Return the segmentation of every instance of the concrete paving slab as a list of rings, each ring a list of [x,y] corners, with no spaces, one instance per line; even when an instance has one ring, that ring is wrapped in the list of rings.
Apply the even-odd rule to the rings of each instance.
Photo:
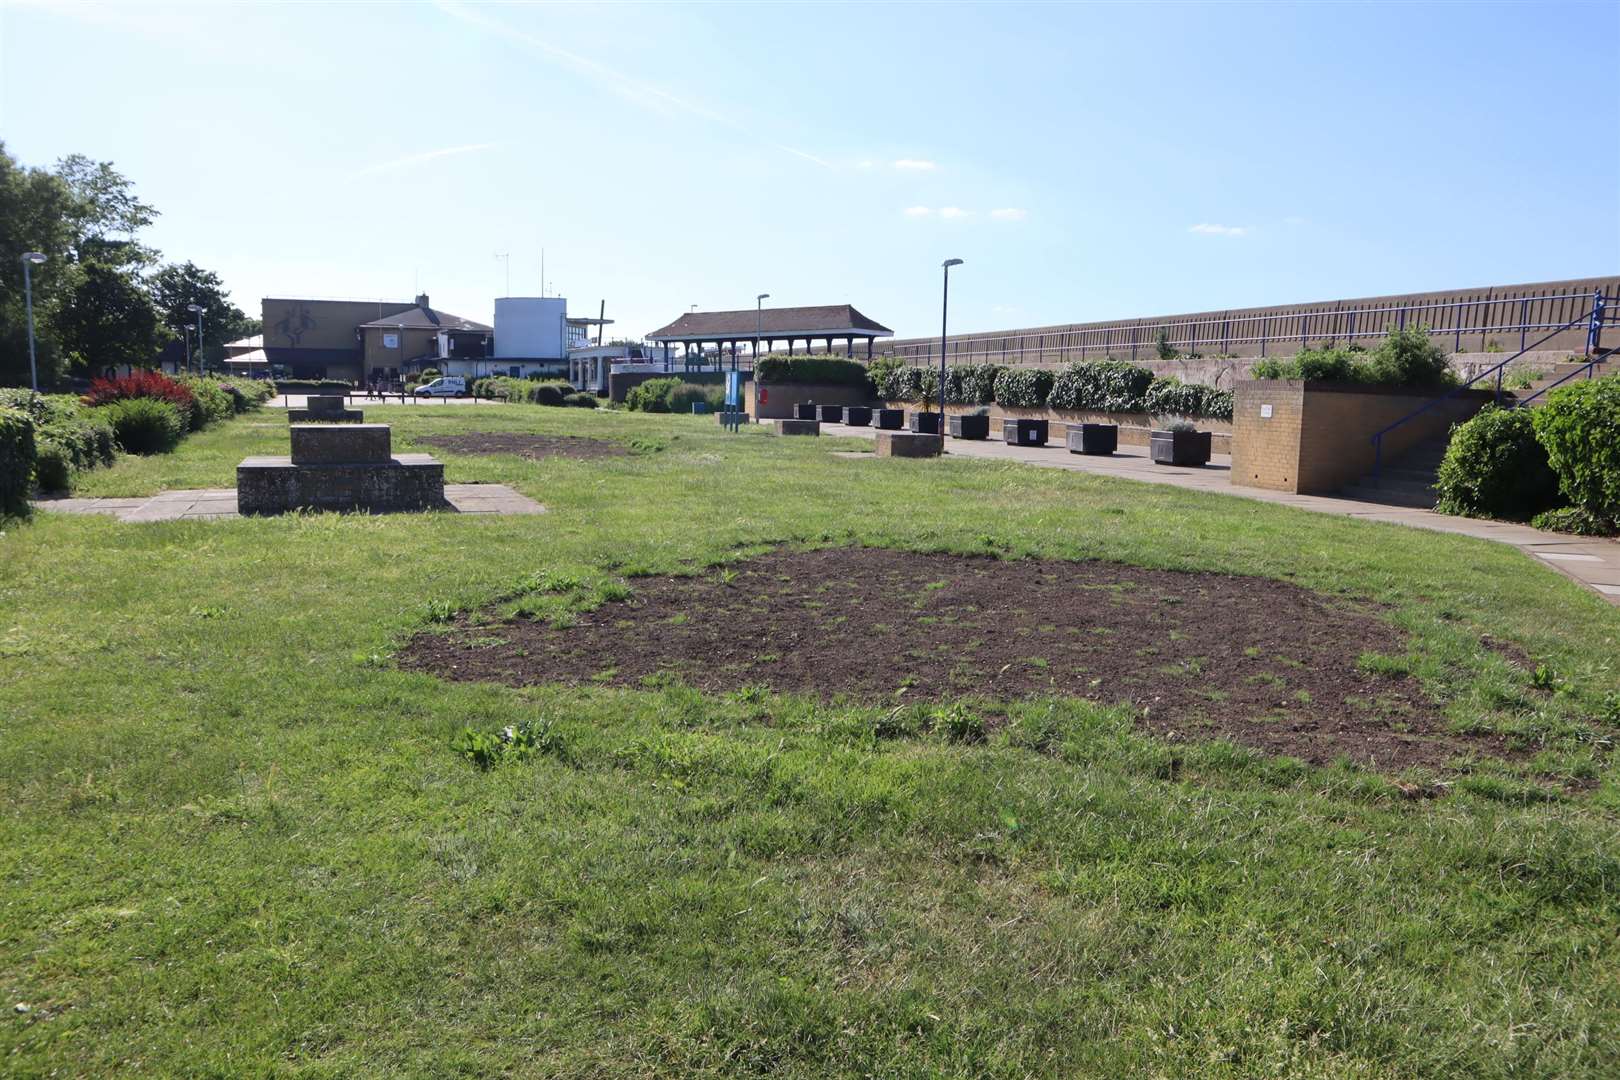
[[[32,504],[38,509],[57,512],[106,514],[131,523],[183,520],[215,520],[238,517],[235,489],[196,489],[164,492],[148,498],[61,498],[40,500]],[[547,512],[544,506],[505,485],[495,484],[446,484],[445,494],[451,508],[460,513],[488,515],[533,515]]]

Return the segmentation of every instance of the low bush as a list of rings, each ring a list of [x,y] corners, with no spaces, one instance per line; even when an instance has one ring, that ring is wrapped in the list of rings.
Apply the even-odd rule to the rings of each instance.
[[[184,384],[157,371],[137,370],[128,375],[93,380],[82,404],[93,407],[107,405],[115,402],[142,399],[164,402],[173,405],[181,417],[184,430],[191,427],[196,400],[192,390]]]
[[[26,514],[28,509],[27,501],[35,468],[36,450],[34,435],[34,421],[28,413],[20,409],[0,407],[0,517]]]
[[[525,403],[552,406],[564,406],[566,397],[572,392],[571,384],[558,380],[538,381],[501,376],[494,376],[474,381],[472,389],[475,396],[503,400],[514,403]]]
[[[121,448],[129,453],[144,455],[165,452],[173,448],[188,430],[185,415],[171,402],[145,398],[134,398],[115,401],[94,411],[112,427]]]
[[[1530,522],[1533,527],[1541,530],[1585,536],[1614,536],[1620,533],[1620,521],[1598,517],[1582,509],[1571,507],[1566,507],[1537,514]]]
[[[1524,521],[1557,504],[1558,479],[1548,464],[1548,454],[1537,439],[1529,410],[1486,407],[1477,416],[1455,427],[1435,482],[1438,495],[1436,509],[1443,513]]]
[[[705,402],[712,411],[718,411],[724,405],[724,390],[721,386],[687,383],[676,377],[661,377],[648,380],[631,389],[626,398],[626,406],[633,411],[668,413],[690,413],[693,402]]]
[[[70,488],[74,469],[70,454],[62,444],[40,437],[36,442],[36,451],[34,467],[34,483],[40,490],[49,492],[64,491]]]
[[[1561,492],[1574,507],[1598,521],[1620,520],[1620,375],[1603,378],[1572,383],[1549,393],[1545,404],[1531,412],[1535,434],[1546,451],[1549,464],[1557,475]]]
[[[111,465],[119,448],[111,427],[72,395],[42,395],[29,390],[0,390],[0,408],[14,408],[28,415],[34,424],[35,456],[35,484],[46,490],[59,490],[68,487],[73,472]]]
[[[586,392],[576,392],[564,395],[564,405],[568,406],[581,407],[595,409],[598,405],[598,399],[596,395]]]
[[[1052,408],[1114,412],[1142,412],[1145,407],[1145,396],[1153,380],[1152,373],[1147,369],[1121,361],[1106,360],[1090,362],[1077,362],[1066,365],[1053,378],[1047,402]]]
[[[192,393],[193,405],[187,419],[191,430],[199,430],[209,425],[230,419],[238,412],[235,399],[220,380],[205,376],[184,376],[176,380]]]
[[[670,397],[682,384],[682,380],[675,377],[659,377],[644,381],[631,389],[626,397],[626,407],[633,411],[656,412],[670,412]]]
[[[1154,416],[1174,415],[1231,421],[1233,415],[1233,394],[1207,385],[1184,383],[1173,377],[1154,380],[1144,396],[1144,411]]]
[[[788,356],[780,354],[769,354],[759,358],[754,365],[754,379],[761,384],[820,384],[859,387],[870,387],[867,365],[854,360],[824,356]]]
[[[995,402],[995,384],[997,379],[1006,368],[996,364],[970,364],[951,367],[948,372],[950,382],[948,388],[950,402],[968,405],[989,405]]]
[[[1440,388],[1455,385],[1456,379],[1444,350],[1432,340],[1426,327],[1416,325],[1402,329],[1393,330],[1370,352],[1355,346],[1302,350],[1290,358],[1265,360],[1253,365],[1251,372],[1253,378],[1307,380],[1398,387]]]
[[[1053,373],[1045,368],[1007,368],[999,373],[994,382],[995,401],[1003,406],[1019,408],[1039,408],[1046,405],[1054,383]]]

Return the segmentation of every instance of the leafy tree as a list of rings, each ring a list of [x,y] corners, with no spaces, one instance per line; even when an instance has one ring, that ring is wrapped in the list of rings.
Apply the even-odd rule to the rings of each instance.
[[[133,274],[118,267],[90,261],[79,268],[78,279],[55,317],[55,330],[74,367],[95,372],[112,365],[147,365],[171,336],[146,290]]]
[[[188,262],[165,265],[149,281],[152,298],[165,324],[170,327],[196,326],[197,316],[186,309],[195,303],[205,309],[202,315],[203,357],[206,363],[217,364],[222,360],[226,342],[257,332],[258,320],[249,319],[242,310],[234,305],[219,275]]]
[[[39,375],[42,386],[56,384],[64,363],[50,328],[53,314],[72,275],[71,263],[59,255],[68,248],[73,236],[69,220],[74,198],[66,183],[45,169],[25,168],[0,144],[0,385],[27,386],[29,378],[27,327],[21,255],[34,250],[48,254],[46,264],[30,267],[36,329]]]
[[[158,211],[133,195],[133,182],[114,169],[111,162],[95,162],[80,153],[61,158],[55,171],[73,196],[68,221],[74,233],[74,255],[80,262],[94,260],[106,265],[145,267],[156,261],[157,252],[138,243],[135,234],[153,221]]]

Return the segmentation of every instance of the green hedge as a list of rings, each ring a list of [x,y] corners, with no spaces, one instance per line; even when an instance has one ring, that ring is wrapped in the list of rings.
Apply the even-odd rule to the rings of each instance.
[[[204,376],[180,376],[176,379],[191,390],[194,398],[194,405],[188,418],[190,430],[199,430],[211,424],[222,422],[233,417],[238,411],[234,397],[221,380]]]
[[[570,384],[560,380],[549,380],[543,381],[515,378],[508,376],[493,376],[476,380],[471,387],[475,396],[501,400],[513,403],[524,403],[558,407],[578,403],[567,400],[575,392]]]
[[[854,360],[822,356],[788,356],[780,354],[769,354],[759,358],[754,365],[754,379],[761,384],[817,384],[862,387],[871,386],[866,365]]]
[[[35,464],[36,455],[34,420],[22,409],[0,407],[0,516],[26,514]]]
[[[1603,522],[1620,522],[1620,375],[1573,383],[1550,392],[1543,406],[1531,410],[1535,434],[1546,451],[1550,467],[1556,472],[1563,496],[1577,509]]]
[[[1144,398],[1154,378],[1150,370],[1121,361],[1105,360],[1069,363],[1054,376],[1047,402],[1052,408],[1114,412],[1142,412],[1145,407]]]
[[[1487,407],[1476,416],[1454,428],[1435,483],[1438,496],[1436,507],[1442,513],[1523,521],[1557,504],[1558,479],[1548,464],[1548,454],[1537,438],[1530,410]]]
[[[60,490],[69,487],[73,472],[110,465],[116,458],[118,446],[114,431],[94,410],[86,407],[73,394],[43,395],[24,389],[0,390],[0,408],[14,408],[28,415],[33,422],[35,450],[34,481],[43,490]]]
[[[1034,368],[1008,368],[999,373],[994,382],[995,401],[1003,406],[1021,408],[1038,408],[1046,405],[1054,382],[1054,374],[1049,370]]]
[[[676,377],[660,377],[647,380],[631,389],[627,395],[625,405],[632,411],[667,413],[690,413],[692,405],[697,402],[705,402],[712,411],[719,411],[724,405],[724,389],[718,386],[687,383]]]
[[[1153,416],[1180,416],[1192,418],[1206,418],[1229,421],[1233,418],[1233,392],[1199,384],[1183,383],[1174,377],[1155,379],[1144,396],[1144,411]]]

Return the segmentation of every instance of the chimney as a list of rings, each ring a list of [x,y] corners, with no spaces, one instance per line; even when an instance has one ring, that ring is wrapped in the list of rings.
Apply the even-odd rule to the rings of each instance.
[[[415,301],[416,305],[425,312],[430,311],[429,296],[424,293],[416,296]]]

